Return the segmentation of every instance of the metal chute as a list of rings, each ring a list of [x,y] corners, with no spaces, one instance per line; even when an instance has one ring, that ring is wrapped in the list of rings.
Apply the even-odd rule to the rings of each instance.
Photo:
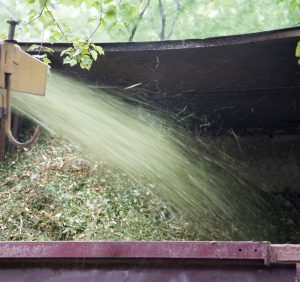
[[[13,39],[15,27],[18,23],[18,22],[11,20],[7,22],[10,24],[8,39],[0,43],[0,88],[2,93],[0,102],[1,112],[0,110],[1,126],[0,147],[4,145],[6,137],[7,137],[10,143],[20,147],[24,147],[29,145],[34,142],[38,135],[39,128],[36,128],[33,136],[27,142],[19,142],[13,135],[11,131],[11,108],[10,97],[11,91],[34,94],[43,96],[45,95],[47,72],[47,65],[26,53],[19,47]],[[3,147],[0,151],[3,152]]]

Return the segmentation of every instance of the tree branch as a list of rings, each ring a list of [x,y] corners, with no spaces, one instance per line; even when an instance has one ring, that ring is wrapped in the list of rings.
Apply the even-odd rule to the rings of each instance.
[[[131,34],[128,40],[130,42],[132,41],[134,37],[139,24],[145,12],[149,5],[150,1],[151,0],[148,0],[145,6],[139,16],[136,23],[131,32]]]
[[[179,1],[181,0],[174,0],[176,4],[176,13],[173,19],[171,26],[171,28],[167,37],[167,39],[171,39],[170,38],[172,35],[174,31],[176,20],[177,22],[179,12],[181,7],[180,8],[180,3]]]
[[[162,0],[158,0],[159,9],[161,18],[161,25],[160,40],[164,40],[165,39],[165,35],[166,19],[166,15],[164,11],[164,6],[163,8]]]
[[[99,29],[101,25],[103,20],[102,17],[103,12],[102,7],[102,1],[100,5],[101,5],[101,6],[99,10],[99,20],[98,24],[95,29],[92,33],[89,38],[90,41],[92,38],[98,30]]]
[[[102,23],[102,16],[99,20],[97,27],[95,29],[91,35],[90,34],[89,40],[93,39],[92,38],[98,30],[100,27]]]
[[[48,1],[49,0],[46,0],[43,7],[42,8],[37,16],[23,25],[21,26],[24,27],[28,25],[31,24],[35,21],[41,17],[47,5]],[[21,27],[17,29],[17,30],[21,29]]]
[[[67,43],[68,41],[69,43],[68,38],[62,29],[59,23],[57,22],[52,13],[48,8],[46,4],[45,7],[51,17],[55,24],[58,28],[65,39]]]

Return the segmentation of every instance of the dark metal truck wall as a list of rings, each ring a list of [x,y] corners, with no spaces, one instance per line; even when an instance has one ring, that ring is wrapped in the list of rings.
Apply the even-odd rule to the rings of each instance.
[[[100,44],[105,49],[105,54],[95,62],[90,71],[82,71],[79,67],[71,68],[62,64],[60,52],[70,45],[64,44],[44,45],[52,47],[55,51],[52,61],[54,69],[60,69],[79,79],[83,79],[98,85],[110,85],[124,88],[134,84],[140,84],[131,90],[127,91],[125,95],[176,114],[180,113],[179,117],[184,119],[188,116],[198,119],[200,123],[209,123],[211,129],[223,132],[230,129],[240,132],[300,132],[300,111],[299,107],[300,99],[300,67],[295,56],[296,43],[300,40],[300,27],[266,32],[198,40],[125,43],[110,43]],[[23,48],[27,49],[30,43],[22,43]]]

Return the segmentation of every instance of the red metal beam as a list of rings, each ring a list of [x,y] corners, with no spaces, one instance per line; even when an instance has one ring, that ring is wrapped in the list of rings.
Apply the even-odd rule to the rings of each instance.
[[[296,273],[295,282],[300,282],[300,245],[284,244],[272,244],[274,245],[270,245],[270,263],[277,264],[295,264],[296,268]]]
[[[0,242],[0,280],[10,282],[31,281],[35,282],[48,281],[78,282],[85,281],[141,281],[145,282],[160,281],[175,281],[238,282],[242,281],[257,282],[300,282],[300,245],[272,245],[268,243],[246,242],[138,242],[93,242]]]
[[[158,258],[162,259],[167,258],[213,259],[232,260],[263,260],[267,264],[271,263],[275,264],[300,263],[300,245],[282,244],[271,244],[264,242],[260,243],[256,242],[224,242],[220,241],[216,242],[178,241],[154,241],[150,242],[134,241],[133,242],[121,241],[79,242],[74,241],[70,242],[0,242],[0,259],[19,258]]]
[[[300,263],[300,245],[284,244],[273,244],[271,245],[270,246],[270,262],[273,263]]]
[[[21,258],[158,258],[162,259],[169,258],[211,259],[234,260],[258,260],[269,261],[268,243],[244,242],[163,242],[121,242],[116,242],[0,242],[0,259]]]

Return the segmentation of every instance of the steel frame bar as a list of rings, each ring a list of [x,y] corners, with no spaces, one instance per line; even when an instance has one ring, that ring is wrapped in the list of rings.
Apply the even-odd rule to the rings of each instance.
[[[187,259],[209,260],[213,259],[222,260],[239,260],[262,261],[266,264],[275,264],[300,263],[300,245],[273,245],[266,242],[225,242],[219,241],[215,242],[195,241],[153,241],[149,242],[137,241],[89,241],[85,242],[71,241],[63,242],[0,242],[0,260],[5,259],[44,258],[48,259],[55,258],[139,258],[172,259],[176,258]]]
[[[158,281],[187,281],[192,282],[200,281],[213,282],[217,281],[228,282],[237,282],[241,281],[258,282],[272,281],[277,282],[300,282],[300,245],[275,245],[265,242],[203,242],[191,241],[187,242],[177,241],[144,242],[138,241],[96,241],[80,242],[75,241],[71,242],[0,242],[0,280],[10,282],[31,281],[35,282],[48,281],[60,281],[64,282],[95,281],[141,281],[149,282]]]

